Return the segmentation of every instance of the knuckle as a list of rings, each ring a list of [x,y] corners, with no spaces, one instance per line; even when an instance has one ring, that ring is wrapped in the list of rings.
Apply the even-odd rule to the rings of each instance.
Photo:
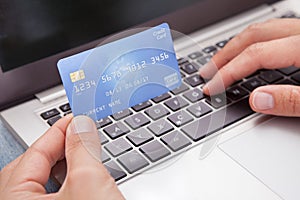
[[[237,42],[242,40],[242,33],[240,33],[236,35],[230,40],[228,41],[231,43]],[[225,45],[225,47],[226,47],[226,46]]]
[[[260,31],[261,23],[254,23],[250,25],[246,28],[246,32],[257,32],[259,29]]]
[[[42,149],[38,148],[33,145],[33,146],[30,147],[25,154],[27,153],[28,155],[33,154],[31,155],[35,154],[39,155],[40,158],[45,160],[49,163],[53,164],[55,162],[55,158],[54,158],[49,154]]]
[[[290,107],[285,109],[288,110],[292,114],[296,114],[300,112],[300,91],[298,89],[294,89],[294,88],[290,90],[289,90],[286,101],[287,101],[287,105],[286,103],[282,105],[286,105]]]
[[[232,58],[228,55],[227,49],[222,49],[220,50],[216,53],[212,59],[213,63],[215,63],[215,65],[217,68],[221,66],[217,66],[216,61],[222,60],[226,63],[230,62]]]
[[[289,45],[294,48],[293,50],[297,52],[299,52],[300,39],[300,35],[296,35],[296,36],[289,37],[289,43],[290,41]]]
[[[277,22],[278,21],[282,19],[280,19],[272,18],[267,20],[263,23],[270,24],[272,24]]]
[[[243,42],[243,33],[239,33],[241,34],[237,34],[233,39],[228,42],[230,42],[232,46],[240,46]],[[225,51],[225,49],[221,49],[224,51]],[[225,47],[226,49],[226,46]]]
[[[291,55],[293,55],[291,59],[290,60],[291,63],[289,64],[300,67],[300,60],[298,55],[299,55],[300,51],[299,47],[300,45],[300,35],[296,35],[296,36],[289,37],[288,39],[288,43],[285,45],[289,46],[291,52],[296,52]]]
[[[264,43],[255,43],[246,48],[245,53],[246,55],[252,59],[256,59],[259,55],[261,55],[264,49]]]
[[[255,41],[255,38],[259,35],[259,31],[260,33],[262,28],[262,23],[255,23],[250,25],[245,29],[244,34],[247,35],[248,40]]]
[[[237,71],[232,68],[228,67],[224,67],[223,69],[224,69],[223,73],[225,73],[232,83],[233,83],[239,80],[240,79],[238,75],[239,74],[235,72]]]
[[[289,40],[291,45],[299,47],[298,44],[299,46],[300,40],[300,35],[295,35],[297,36],[293,36],[289,37]]]

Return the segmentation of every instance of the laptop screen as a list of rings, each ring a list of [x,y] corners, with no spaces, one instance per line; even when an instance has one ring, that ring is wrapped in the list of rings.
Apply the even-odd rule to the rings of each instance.
[[[177,1],[171,0],[153,0],[149,1],[133,0],[87,0],[65,1],[57,0],[35,1],[5,0],[2,4],[2,8],[0,18],[0,63],[1,67],[4,72],[43,58],[86,43],[129,27],[163,15],[187,6],[199,0],[181,0]]]

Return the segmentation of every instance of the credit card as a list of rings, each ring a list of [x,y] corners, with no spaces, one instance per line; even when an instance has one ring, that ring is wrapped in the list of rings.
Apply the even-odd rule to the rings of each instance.
[[[175,53],[170,28],[166,22],[160,25],[143,31],[118,40],[80,53],[63,59],[59,60],[58,65],[58,69],[74,116],[79,115],[87,115],[96,121],[136,105],[163,94],[180,86],[181,84],[181,77]]]

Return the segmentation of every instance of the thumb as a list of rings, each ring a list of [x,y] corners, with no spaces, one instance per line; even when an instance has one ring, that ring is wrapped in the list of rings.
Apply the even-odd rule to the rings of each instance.
[[[65,181],[60,190],[58,195],[60,195],[58,199],[110,199],[106,197],[107,193],[117,189],[114,181],[100,161],[101,145],[97,130],[94,122],[89,118],[85,116],[77,116],[72,120],[67,129],[66,134],[65,154],[67,165],[67,175]]]
[[[285,116],[300,116],[300,86],[284,85],[270,85],[266,86],[260,87],[253,91],[250,97],[250,105],[254,111],[266,114]]]
[[[65,150],[65,154],[67,165],[67,175],[65,181],[62,186],[59,193],[61,195],[59,199],[94,199],[96,198],[90,195],[95,195],[95,191],[101,187],[101,181],[104,179],[109,179],[108,173],[100,161],[101,145],[97,130],[94,122],[89,118],[85,116],[78,116],[73,118],[67,129],[66,134]]]
[[[66,142],[65,149],[68,171],[71,170],[80,168],[88,166],[94,166],[94,165],[98,166],[99,164],[101,152],[101,144],[95,124],[93,120],[88,117],[84,116],[78,116],[73,118],[67,129],[66,134]]]

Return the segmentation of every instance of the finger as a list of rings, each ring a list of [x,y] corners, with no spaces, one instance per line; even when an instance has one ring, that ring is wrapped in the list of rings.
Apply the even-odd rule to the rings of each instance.
[[[72,199],[110,199],[110,197],[114,197],[121,196],[114,181],[100,161],[101,145],[97,130],[94,122],[89,118],[85,116],[77,116],[71,122],[67,130],[66,147],[67,175],[66,179],[60,191],[60,196],[62,200],[67,198]]]
[[[300,66],[300,59],[299,55],[300,51],[299,44],[300,46],[300,35],[296,36],[293,36],[286,38],[260,43],[254,44],[249,47],[240,54],[229,63],[219,70],[217,74],[220,78],[214,78],[207,83],[203,88],[204,93],[212,95],[218,93],[223,92],[219,86],[221,80],[225,88],[237,81],[251,74],[257,70],[262,68],[271,69],[287,67],[292,65],[296,66]]]
[[[28,187],[22,189],[29,191],[36,190],[33,192],[44,192],[44,186],[48,180],[51,168],[58,160],[62,159],[64,152],[64,148],[65,132],[68,125],[73,116],[69,115],[60,120],[56,123],[40,138],[25,152],[22,158],[16,168],[14,173],[11,177],[8,184],[16,185],[28,182],[24,185]]]
[[[272,85],[260,87],[253,91],[250,97],[249,101],[251,106],[254,111],[266,114],[276,115],[283,116],[295,116],[300,117],[300,86],[280,85]]]
[[[7,185],[8,182],[11,176],[14,172],[16,167],[19,163],[19,162],[22,158],[23,154],[21,155],[13,161],[7,165],[1,170],[0,175],[0,189]]]
[[[300,19],[273,19],[262,23],[252,24],[246,29],[231,40],[230,40],[228,44],[214,56],[211,62],[199,69],[200,75],[205,78],[208,79],[212,78],[215,73],[226,64],[229,62],[243,51],[252,44],[257,43],[279,39],[291,36],[300,34]]]

